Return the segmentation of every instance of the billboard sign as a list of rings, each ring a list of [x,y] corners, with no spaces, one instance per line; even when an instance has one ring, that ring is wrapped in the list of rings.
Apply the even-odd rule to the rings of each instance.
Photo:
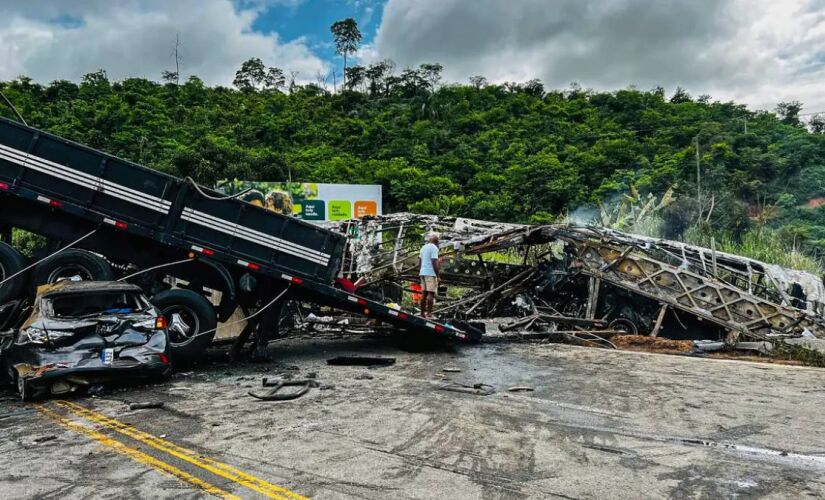
[[[242,181],[223,181],[218,184],[217,190],[228,195],[236,194],[251,188],[241,199],[254,204],[265,207],[278,213],[289,214],[307,221],[336,221],[382,214],[382,187],[377,185],[335,184]]]

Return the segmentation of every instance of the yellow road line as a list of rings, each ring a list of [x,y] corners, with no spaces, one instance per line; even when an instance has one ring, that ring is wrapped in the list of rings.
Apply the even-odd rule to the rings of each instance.
[[[300,500],[308,500],[306,497],[247,473],[232,466],[204,456],[197,452],[180,446],[140,430],[132,426],[69,401],[57,401],[56,404],[76,415],[111,429],[158,450],[190,463],[221,477],[227,479],[266,496],[270,498]]]
[[[229,500],[241,500],[241,498],[202,480],[174,466],[126,445],[103,434],[71,420],[41,405],[36,405],[37,410],[54,421],[70,430],[83,434],[107,447],[140,463],[154,468],[193,485],[210,494]]]

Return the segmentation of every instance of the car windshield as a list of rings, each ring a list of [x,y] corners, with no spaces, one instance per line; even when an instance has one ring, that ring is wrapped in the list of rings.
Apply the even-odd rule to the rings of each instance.
[[[87,292],[75,294],[60,295],[47,299],[46,310],[50,312],[51,316],[58,318],[76,318],[102,314],[124,314],[145,311],[149,306],[137,292]]]

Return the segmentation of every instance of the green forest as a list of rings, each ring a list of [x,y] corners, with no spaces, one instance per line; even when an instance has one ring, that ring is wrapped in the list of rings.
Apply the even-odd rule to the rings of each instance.
[[[463,84],[443,84],[439,63],[396,71],[390,61],[348,68],[346,87],[333,89],[326,83],[295,82],[277,68],[266,68],[260,60],[250,59],[238,71],[234,88],[208,86],[195,76],[179,82],[176,74],[165,74],[162,83],[139,77],[111,82],[104,70],[85,75],[79,83],[62,80],[43,85],[24,77],[0,83],[0,88],[31,125],[177,176],[189,176],[208,186],[222,179],[382,184],[385,191],[385,212],[406,210],[511,222],[540,223],[572,219],[588,223],[601,217],[617,227],[633,231],[635,222],[624,217],[631,212],[655,213],[657,235],[705,244],[713,235],[721,248],[803,268],[818,269],[825,239],[825,163],[825,122],[816,116],[803,124],[800,102],[783,103],[773,112],[755,112],[740,104],[714,101],[710,96],[691,96],[681,89],[624,89],[611,92],[592,91],[574,84],[563,90],[545,89],[541,82],[490,84],[480,75]],[[4,116],[13,117],[12,111],[1,107]]]

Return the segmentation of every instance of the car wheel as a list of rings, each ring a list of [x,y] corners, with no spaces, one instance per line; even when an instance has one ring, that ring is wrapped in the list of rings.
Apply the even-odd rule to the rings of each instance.
[[[217,316],[214,308],[211,303],[199,294],[191,290],[179,289],[173,289],[158,293],[151,299],[151,303],[157,307],[166,319],[168,327],[168,335],[171,354],[173,364],[185,364],[194,362],[200,359],[205,349],[211,344],[217,325]]]
[[[621,317],[615,319],[610,322],[608,326],[608,330],[612,330],[625,332],[629,335],[638,335],[638,328],[636,324],[632,321],[626,318]]]
[[[32,281],[32,285],[35,291],[41,285],[54,283],[66,279],[79,279],[85,281],[112,281],[115,275],[109,263],[104,259],[88,251],[73,249],[68,249],[53,256],[36,266]]]
[[[25,260],[21,254],[13,247],[3,242],[0,242],[0,282],[20,271],[25,267]],[[25,283],[25,276],[21,275],[7,282],[0,286],[0,303],[15,299],[23,292]]]

